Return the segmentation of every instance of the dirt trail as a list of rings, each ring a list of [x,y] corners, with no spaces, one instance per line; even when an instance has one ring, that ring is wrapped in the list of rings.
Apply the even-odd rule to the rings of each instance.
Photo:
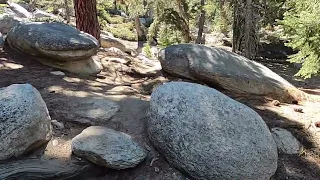
[[[148,117],[147,112],[149,106],[150,88],[147,90],[139,88],[139,84],[151,82],[160,77],[165,81],[169,78],[161,76],[149,78],[144,78],[128,73],[120,73],[116,75],[104,71],[96,78],[81,78],[66,72],[66,76],[56,76],[49,73],[56,70],[55,69],[42,65],[28,57],[20,55],[7,48],[0,51],[0,87],[4,87],[16,83],[29,83],[39,90],[48,107],[51,117],[65,124],[65,128],[60,130],[54,127],[54,135],[52,139],[43,149],[30,154],[31,157],[35,157],[47,159],[55,159],[61,161],[67,162],[74,158],[71,154],[71,139],[81,132],[87,125],[76,123],[69,115],[73,113],[72,109],[68,109],[81,98],[98,97],[116,102],[120,105],[120,109],[113,118],[105,122],[99,122],[97,125],[105,126],[129,134],[135,140],[149,151],[147,159],[137,167],[133,169],[118,171],[103,169],[95,167],[100,170],[98,174],[92,174],[92,177],[87,179],[129,180],[133,179],[138,180],[147,179],[162,180],[172,179],[175,180],[190,179],[176,170],[170,167],[163,157],[159,156],[157,152],[153,149],[147,138],[145,130],[145,122]],[[282,127],[292,132],[305,147],[300,156],[296,155],[289,156],[280,155],[279,165],[279,169],[274,179],[278,180],[288,178],[290,179],[302,177],[306,179],[319,179],[320,175],[320,166],[319,139],[315,129],[309,125],[314,121],[320,121],[320,105],[315,103],[304,102],[300,105],[303,109],[304,113],[293,112],[293,109],[296,105],[285,104],[278,107],[271,105],[271,101],[262,97],[249,95],[245,96],[224,91],[225,94],[255,109],[263,118],[270,128],[275,127]],[[290,66],[271,64],[270,68],[297,86],[316,94],[320,93],[320,79],[313,79],[305,81],[297,79],[292,76],[296,71]]]

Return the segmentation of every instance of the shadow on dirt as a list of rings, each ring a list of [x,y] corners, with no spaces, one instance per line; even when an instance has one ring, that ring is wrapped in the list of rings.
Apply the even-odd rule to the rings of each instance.
[[[75,123],[65,115],[61,114],[61,110],[68,110],[71,114],[73,109],[68,109],[68,104],[76,99],[98,96],[116,101],[121,107],[119,111],[112,119],[102,124],[103,125],[129,134],[135,140],[143,146],[147,146],[151,147],[146,160],[141,164],[135,168],[121,171],[110,170],[94,166],[97,172],[89,171],[83,173],[92,173],[91,178],[86,176],[86,179],[97,179],[96,176],[101,177],[98,179],[119,180],[129,180],[152,179],[156,180],[175,179],[187,179],[176,170],[170,167],[166,161],[160,155],[158,160],[150,167],[150,162],[154,157],[158,157],[157,153],[152,147],[147,138],[145,131],[145,121],[147,117],[147,110],[149,106],[148,100],[139,98],[133,95],[120,95],[121,97],[102,96],[106,92],[115,86],[110,83],[97,82],[95,78],[83,78],[81,79],[70,73],[66,73],[64,77],[51,75],[50,72],[56,69],[42,65],[30,57],[17,54],[7,47],[0,53],[0,87],[5,87],[17,83],[29,83],[39,90],[43,98],[46,103],[52,118],[66,123],[66,129],[56,132],[56,136],[68,134],[61,139],[68,141],[88,126]],[[303,125],[285,118],[271,111],[265,110],[263,111],[256,108],[257,105],[262,105],[266,102],[262,97],[250,96],[241,99],[235,95],[228,92],[223,92],[227,95],[253,108],[262,116],[269,128],[280,127],[289,130],[302,144],[307,151],[316,152],[315,147],[307,131],[305,131]],[[274,175],[273,180],[292,179],[319,179],[320,175],[319,159],[301,155],[279,155],[278,172]],[[49,90],[52,87],[58,87],[70,92],[81,92],[72,95]],[[0,177],[4,170],[0,163]],[[55,159],[58,157],[51,157]]]

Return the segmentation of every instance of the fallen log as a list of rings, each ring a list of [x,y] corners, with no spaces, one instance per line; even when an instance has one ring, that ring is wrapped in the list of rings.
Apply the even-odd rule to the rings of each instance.
[[[24,180],[35,179],[39,180],[46,179],[69,179],[73,178],[78,177],[85,172],[87,172],[92,169],[92,165],[88,164],[87,162],[81,161],[72,161],[67,163],[63,163],[56,160],[32,159],[28,159],[24,160],[20,160],[4,163],[0,163],[0,180]]]

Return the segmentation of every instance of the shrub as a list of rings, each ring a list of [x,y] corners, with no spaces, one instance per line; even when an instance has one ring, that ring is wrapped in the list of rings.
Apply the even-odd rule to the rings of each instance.
[[[144,46],[142,50],[144,51],[142,52],[146,52],[145,53],[148,58],[152,58],[152,55],[151,46],[148,44]]]
[[[116,37],[122,39],[131,41],[135,41],[137,40],[137,36],[135,32],[134,31],[134,24],[132,23],[125,23],[121,24],[116,24],[111,27],[112,26],[107,26],[103,29],[106,31],[110,32]]]
[[[313,75],[320,75],[320,23],[319,19],[320,9],[320,3],[316,0],[289,0],[288,5],[289,9],[284,15],[284,20],[280,21],[284,28],[285,33],[290,42],[286,44],[286,45],[300,51],[297,54],[290,56],[290,62],[303,63],[302,67],[296,75],[301,76],[305,78],[309,78]]]
[[[180,31],[174,30],[174,28],[167,25],[161,25],[158,34],[158,42],[160,46],[164,48],[165,47],[175,44],[181,43],[182,41],[182,36]]]

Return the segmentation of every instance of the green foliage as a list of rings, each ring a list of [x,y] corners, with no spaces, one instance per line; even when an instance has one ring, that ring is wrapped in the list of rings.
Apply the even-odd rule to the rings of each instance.
[[[105,9],[100,7],[99,9],[98,7],[98,19],[99,17],[101,22],[103,20],[110,24],[120,24],[124,22],[126,20],[123,17],[119,16],[113,16],[108,13],[107,12]]]
[[[142,50],[144,51],[142,52],[146,52],[145,53],[148,58],[152,58],[152,55],[151,46],[148,44],[144,46]]]
[[[126,40],[133,41],[137,40],[137,36],[135,32],[134,31],[134,26],[133,22],[127,22],[129,23],[115,24],[111,25],[113,26],[107,25],[104,29],[104,30],[112,33],[115,37]]]
[[[182,36],[180,31],[176,30],[175,29],[174,27],[165,25],[161,25],[158,34],[158,42],[160,46],[164,48],[171,45],[181,43],[182,41]]]
[[[300,51],[297,54],[290,56],[290,62],[303,63],[303,65],[299,72],[295,75],[300,76],[305,78],[309,78],[315,75],[320,75],[320,21],[319,17],[320,11],[320,2],[317,0],[290,0],[286,5],[290,8],[284,15],[284,20],[279,22],[284,26],[284,31],[290,41],[287,45],[288,46]]]
[[[0,13],[4,13],[4,9],[9,6],[6,4],[0,4]]]
[[[213,31],[220,32],[224,34],[228,34],[228,32],[230,32],[232,28],[233,16],[232,11],[233,13],[231,3],[225,2],[222,5],[218,4],[222,2],[217,2],[212,5],[215,9],[214,8],[215,13],[213,19],[214,17],[214,20],[212,24],[212,27]]]
[[[264,6],[264,7],[261,12],[262,20],[262,25],[266,26],[267,24],[271,25],[271,26],[275,24],[277,19],[283,19],[283,15],[285,11],[285,7],[284,5],[287,0],[269,0],[264,2],[266,3],[262,5]]]
[[[106,10],[107,9],[112,9],[113,7],[113,1],[109,0],[97,0],[97,9],[102,9]]]

